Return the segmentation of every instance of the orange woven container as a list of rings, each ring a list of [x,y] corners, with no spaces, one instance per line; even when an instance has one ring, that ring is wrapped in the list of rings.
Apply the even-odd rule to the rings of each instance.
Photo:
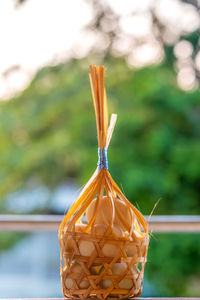
[[[104,86],[105,76],[105,70],[103,66],[98,67],[94,66],[90,66],[90,79],[95,110],[96,117],[99,153],[99,158],[98,167],[78,198],[75,201],[61,223],[59,230],[59,238],[61,250],[61,278],[63,295],[68,298],[80,299],[84,299],[88,297],[97,297],[98,299],[135,297],[140,295],[142,291],[144,270],[147,257],[149,238],[147,222],[140,212],[129,202],[112,178],[108,170],[107,154],[107,150],[114,128],[117,116],[112,114],[110,124],[108,128],[108,115],[106,94]]]

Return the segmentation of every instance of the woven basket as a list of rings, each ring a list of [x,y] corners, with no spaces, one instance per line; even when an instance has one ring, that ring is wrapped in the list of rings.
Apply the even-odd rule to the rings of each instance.
[[[142,291],[144,270],[146,261],[149,239],[147,222],[140,212],[129,202],[112,178],[108,170],[106,152],[112,135],[116,120],[116,115],[112,115],[109,128],[108,127],[107,104],[106,95],[104,85],[105,71],[104,67],[90,66],[90,77],[96,117],[99,149],[99,158],[98,167],[89,181],[64,218],[59,229],[59,238],[61,250],[61,278],[63,294],[66,298],[83,299],[90,297],[97,297],[98,299],[135,297],[140,295]]]

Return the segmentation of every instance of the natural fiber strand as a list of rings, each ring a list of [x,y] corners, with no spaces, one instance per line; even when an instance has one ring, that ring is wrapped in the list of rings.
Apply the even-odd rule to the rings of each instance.
[[[134,207],[124,195],[112,178],[107,168],[97,168],[77,199],[74,202],[59,227],[59,238],[61,250],[61,270],[60,268],[62,287],[63,293],[65,297],[75,299],[84,299],[88,297],[96,297],[99,299],[103,299],[135,297],[140,295],[142,291],[144,269],[147,257],[149,239],[147,222],[140,212]],[[98,143],[99,149],[108,148],[112,136],[116,121],[117,115],[112,114],[109,128],[108,125],[108,113],[106,93],[104,84],[105,78],[105,70],[103,66],[98,67],[94,66],[90,66],[90,80],[96,119]],[[87,220],[87,212],[91,210],[92,204],[94,208],[92,216],[86,223],[83,222],[86,213]],[[128,219],[124,216],[124,212],[128,215]],[[104,250],[110,248],[110,252]],[[102,206],[105,201],[106,207]],[[117,271],[120,266],[121,272]],[[94,231],[98,228],[100,232]]]

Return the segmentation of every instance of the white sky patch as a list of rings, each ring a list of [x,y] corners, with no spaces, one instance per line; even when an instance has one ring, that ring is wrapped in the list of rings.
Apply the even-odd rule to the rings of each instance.
[[[21,90],[26,87],[35,74],[38,69],[46,65],[59,63],[71,57],[81,58],[86,56],[93,47],[98,51],[103,51],[107,49],[109,41],[105,34],[96,32],[95,30],[88,31],[84,30],[85,26],[93,19],[93,13],[91,3],[84,0],[69,1],[65,0],[28,0],[16,10],[14,0],[0,0],[0,100],[8,99]],[[162,21],[166,25],[166,29],[163,35],[164,39],[170,43],[175,43],[181,32],[187,33],[197,29],[200,25],[200,19],[198,13],[192,5],[180,2],[180,0],[108,0],[98,0],[110,6],[120,19],[116,39],[112,46],[112,53],[117,56],[126,55],[128,63],[134,66],[140,67],[153,62],[159,62],[163,57],[163,50],[161,45],[155,41],[152,31],[152,18],[149,10],[154,7],[157,15]],[[185,44],[179,45],[178,43],[174,51],[177,56],[185,55],[191,51],[190,46]],[[138,47],[137,40],[141,40],[142,42]],[[109,22],[104,24],[104,27],[109,26]],[[199,67],[199,57],[196,63]]]
[[[0,76],[0,97],[8,97],[16,90],[23,88],[34,74],[38,68],[51,62],[55,57],[57,60],[60,54],[63,60],[63,53],[67,53],[71,48],[74,43],[78,42],[81,35],[81,29],[88,23],[92,16],[91,8],[82,0],[71,1],[61,0],[41,0],[29,0],[19,8],[15,10],[14,1],[10,0],[5,1],[0,1],[0,74],[4,74],[4,78]],[[9,72],[5,75],[5,71],[13,66],[21,66],[18,71],[19,75],[12,75]]]
[[[145,11],[150,8],[154,0],[125,0],[127,1],[121,0],[109,0],[109,3],[112,8],[114,11],[116,13],[120,15],[127,15],[131,13],[129,12],[141,12]],[[108,1],[103,1],[106,2]]]
[[[132,34],[136,37],[141,37],[146,36],[149,34],[150,34],[152,23],[152,19],[150,13],[145,13],[141,15],[139,15],[122,17],[120,22],[121,28],[126,34]]]
[[[188,67],[181,68],[178,74],[177,80],[180,87],[185,90],[190,90],[194,89],[197,83],[196,84],[196,79],[194,70],[192,68]]]
[[[181,59],[185,59],[191,56],[193,51],[193,47],[191,43],[185,40],[183,40],[179,42],[175,45],[174,49],[174,53],[176,57]]]
[[[129,64],[135,67],[141,67],[150,64],[160,61],[163,58],[164,54],[161,46],[157,41],[153,42],[150,42],[142,45],[142,46],[135,48],[133,52],[128,56],[127,60]]]

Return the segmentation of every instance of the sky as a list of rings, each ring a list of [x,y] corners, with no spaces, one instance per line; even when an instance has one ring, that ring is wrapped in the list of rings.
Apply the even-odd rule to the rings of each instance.
[[[72,46],[79,41],[81,34],[81,30],[91,18],[92,14],[91,9],[84,1],[80,0],[73,1],[59,0],[29,0],[23,5],[16,9],[13,0],[1,0],[0,3],[0,97],[6,98],[13,94],[14,91],[20,89],[28,83],[38,68],[51,62],[55,63],[66,58]],[[8,72],[12,70],[14,72]]]
[[[84,31],[85,26],[92,20],[93,14],[92,8],[88,1],[80,0],[69,1],[65,0],[28,0],[22,5],[17,8],[15,0],[0,0],[0,99],[5,100],[9,98],[26,87],[35,74],[38,69],[48,64],[56,64],[72,56],[79,58],[84,57],[95,44],[102,48],[107,46],[106,40],[95,32],[88,32]],[[119,34],[113,46],[113,55],[127,55],[126,59],[129,64],[136,67],[140,67],[146,64],[163,60],[163,55],[162,46],[152,38],[152,20],[149,11],[150,7],[156,6],[155,12],[167,27],[165,37],[168,43],[175,41],[180,32],[191,32],[197,28],[200,23],[199,16],[191,5],[183,4],[178,0],[109,0],[98,0],[104,3],[109,3],[114,12],[120,16],[119,29]],[[190,89],[195,83],[195,77],[192,68],[188,62],[193,50],[185,41],[180,46],[178,42],[175,48],[175,54],[179,60],[177,65],[178,73],[177,79],[180,86],[186,89]],[[138,38],[142,38],[145,42],[139,47],[135,46],[134,50],[126,54],[127,49],[131,50],[132,36]],[[200,69],[200,55],[197,63]],[[130,12],[135,12],[134,18]]]

